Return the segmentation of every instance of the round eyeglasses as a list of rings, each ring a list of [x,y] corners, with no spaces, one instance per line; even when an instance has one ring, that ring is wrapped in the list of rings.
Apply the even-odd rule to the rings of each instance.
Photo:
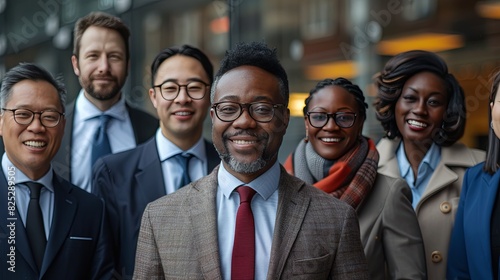
[[[317,128],[321,128],[325,126],[328,122],[331,117],[337,125],[342,128],[349,128],[353,126],[356,119],[356,113],[348,112],[324,113],[326,112],[308,112],[307,115],[309,122],[313,127]]]
[[[245,107],[249,114],[254,120],[258,122],[265,123],[269,122],[274,118],[275,108],[281,108],[285,106],[284,104],[273,104],[265,102],[245,103],[241,104],[236,102],[227,101],[223,102],[214,103],[211,108],[215,111],[216,116],[222,121],[227,122],[231,122],[239,118],[242,114]]]
[[[155,88],[158,87],[160,90],[161,95],[164,99],[168,101],[172,101],[177,98],[181,88],[185,87],[187,94],[191,99],[195,100],[199,100],[203,98],[207,92],[206,87],[211,86],[203,81],[192,81],[184,85],[181,85],[173,81],[166,81],[161,84],[152,86]]]
[[[35,114],[40,114],[39,118],[42,125],[48,128],[54,127],[58,125],[61,119],[65,114],[54,110],[47,110],[39,112],[35,112],[28,109],[12,109],[2,108],[2,110],[7,111],[11,111],[13,114],[15,122],[21,125],[27,125],[31,124],[34,119]]]

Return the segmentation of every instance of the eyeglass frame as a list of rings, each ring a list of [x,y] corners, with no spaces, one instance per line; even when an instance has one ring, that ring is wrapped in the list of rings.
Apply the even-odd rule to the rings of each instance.
[[[331,117],[335,123],[338,127],[343,128],[351,128],[355,124],[357,116],[357,114],[353,112],[337,112],[333,113],[319,112],[307,112],[306,114],[310,125],[315,128],[322,128],[327,125]],[[320,126],[319,127],[312,124],[310,116],[311,113],[322,114],[326,114],[327,118],[324,125]],[[339,125],[336,119],[337,115],[353,115],[354,117],[352,124],[349,126],[343,126]]]
[[[29,109],[23,108],[12,109],[4,108],[0,108],[4,111],[9,111],[13,113],[13,117],[15,122],[20,125],[30,125],[33,121],[36,114],[39,114],[39,118],[40,122],[44,127],[49,128],[53,128],[59,125],[61,120],[61,118],[65,117],[65,113],[62,113],[56,110],[51,109],[38,112],[33,111]],[[56,124],[52,126],[49,126],[45,125],[41,115],[46,112],[54,112],[59,114],[59,118]],[[19,123],[16,117],[16,113],[15,112],[19,110],[24,110],[29,112],[32,113],[31,120],[27,123]]]
[[[244,109],[246,109],[251,118],[257,122],[262,123],[268,123],[272,121],[275,115],[275,109],[276,109],[280,107],[285,107],[285,105],[283,104],[275,104],[267,102],[260,102],[244,103],[240,103],[232,101],[220,101],[222,102],[217,102],[212,105],[211,109],[215,111],[215,114],[220,121],[227,122],[232,122],[238,119],[243,113]],[[219,105],[223,103],[229,103],[236,104],[240,107],[239,113],[234,119],[230,120],[224,120],[220,118],[217,108],[218,104]],[[254,117],[249,108],[256,104],[262,104],[271,105],[272,107],[272,114],[271,118],[267,121],[260,121],[254,118]]]
[[[185,87],[186,93],[189,97],[190,98],[194,100],[200,100],[204,98],[206,96],[207,92],[206,88],[205,89],[203,96],[200,98],[193,98],[190,94],[188,89],[188,85],[194,82],[198,82],[203,84],[205,87],[209,87],[211,85],[201,80],[195,79],[197,80],[192,80],[186,84],[182,85],[172,80],[167,80],[158,85],[153,85],[153,88],[157,88],[157,86],[160,90],[160,94],[162,98],[168,101],[172,101],[176,99],[180,93],[182,87]],[[165,96],[164,98],[163,92],[161,88],[165,83],[173,83],[177,85],[178,87],[177,93],[174,98],[168,100]]]

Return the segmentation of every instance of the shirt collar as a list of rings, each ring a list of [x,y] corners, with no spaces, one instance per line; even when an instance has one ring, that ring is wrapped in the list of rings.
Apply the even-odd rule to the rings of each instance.
[[[276,161],[271,168],[264,173],[260,176],[251,182],[246,184],[241,181],[235,177],[231,174],[225,169],[224,164],[220,164],[218,172],[218,183],[223,194],[227,198],[229,198],[232,192],[238,187],[244,185],[249,186],[253,189],[266,201],[277,189],[279,184],[281,170],[278,161]]]
[[[11,177],[15,177],[14,178],[13,182],[16,184],[29,182],[33,181],[20,170],[12,164],[5,152],[2,157],[2,168],[6,178],[8,181],[12,181]],[[47,173],[35,182],[41,183],[45,188],[51,192],[54,192],[52,183],[53,177],[53,170],[51,165]]]
[[[75,114],[75,122],[81,122],[96,118],[97,117],[102,114],[110,115],[115,119],[123,121],[126,119],[127,111],[125,100],[123,94],[121,94],[120,99],[110,108],[104,112],[100,110],[91,102],[85,97],[83,88],[81,90],[76,100],[75,111],[78,114]]]
[[[427,152],[419,166],[419,170],[424,163],[428,166],[433,170],[435,170],[440,160],[441,149],[437,144],[433,143]],[[401,174],[401,177],[406,178],[408,174],[411,170],[411,166],[406,156],[404,149],[403,141],[401,141],[397,150],[396,153],[397,158]]]
[[[156,134],[156,142],[160,161],[163,161],[172,157],[180,153],[190,153],[198,159],[202,161],[202,162],[206,160],[206,157],[200,157],[200,155],[204,155],[206,153],[205,146],[205,142],[202,136],[191,148],[186,151],[184,151],[177,146],[165,137],[162,133],[159,127]]]

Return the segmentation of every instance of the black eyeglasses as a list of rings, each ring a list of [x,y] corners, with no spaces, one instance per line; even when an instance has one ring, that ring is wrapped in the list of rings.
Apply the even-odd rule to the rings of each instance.
[[[241,116],[243,112],[243,108],[246,108],[249,114],[254,120],[258,122],[265,123],[269,122],[274,118],[275,108],[280,108],[284,107],[284,104],[273,104],[265,102],[245,103],[241,104],[236,102],[226,101],[222,102],[214,103],[211,108],[215,111],[216,116],[222,121],[227,122],[231,122],[237,119]]]
[[[356,119],[356,113],[348,112],[324,113],[326,112],[308,112],[307,115],[309,122],[313,127],[317,128],[321,128],[325,126],[328,122],[331,117],[339,127],[344,128],[349,128],[353,126]]]
[[[161,84],[152,86],[155,88],[157,87],[161,89],[160,90],[161,95],[165,100],[170,101],[176,99],[182,87],[186,88],[187,95],[194,100],[199,100],[203,98],[207,92],[206,88],[210,85],[202,81],[192,81],[184,85],[181,85],[173,81],[166,81]]]
[[[35,112],[28,109],[13,109],[1,108],[5,111],[10,111],[13,113],[14,119],[18,124],[23,125],[27,125],[31,124],[34,119],[34,114],[39,114],[40,116],[39,118],[42,125],[48,128],[54,127],[58,125],[61,119],[65,114],[54,110],[47,110],[39,112]]]

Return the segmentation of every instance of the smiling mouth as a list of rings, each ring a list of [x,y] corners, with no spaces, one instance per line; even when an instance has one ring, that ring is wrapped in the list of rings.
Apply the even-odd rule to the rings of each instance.
[[[230,140],[234,143],[240,145],[248,145],[257,143],[257,141],[253,140],[252,141],[246,140]]]
[[[407,123],[412,126],[423,128],[426,128],[428,125],[425,123],[420,122],[413,120],[408,120]]]
[[[24,145],[35,148],[42,148],[46,146],[48,144],[45,142],[39,141],[35,141],[29,140],[31,141],[27,141],[23,142]]]
[[[337,143],[341,141],[341,138],[320,138],[321,141],[328,143]]]
[[[193,115],[193,113],[189,112],[178,112],[174,113],[174,115],[181,116],[186,116]]]

